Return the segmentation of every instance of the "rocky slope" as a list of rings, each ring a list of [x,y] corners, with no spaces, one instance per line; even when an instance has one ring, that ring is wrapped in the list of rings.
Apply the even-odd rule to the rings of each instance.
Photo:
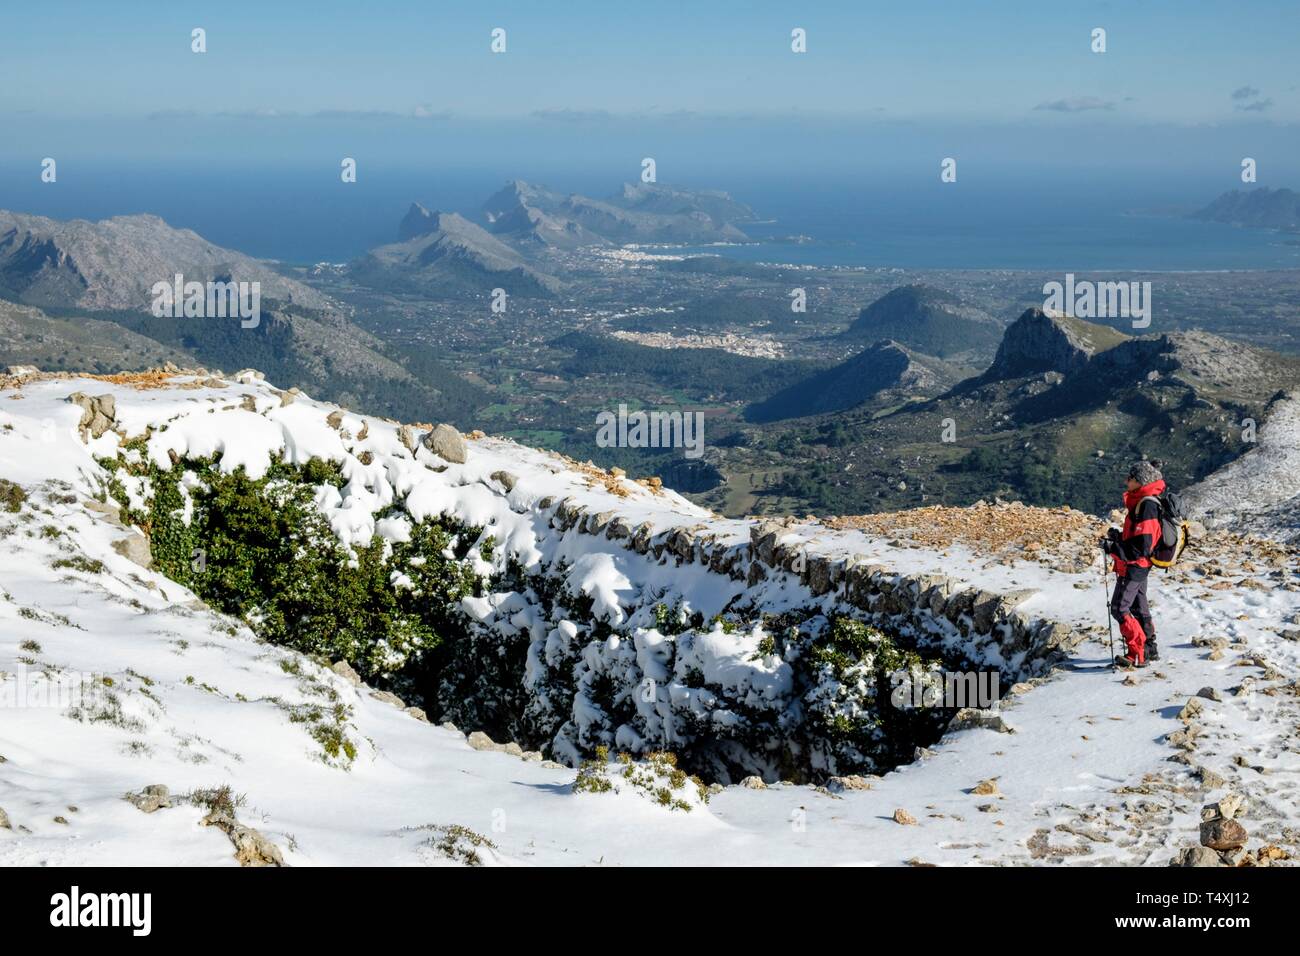
[[[1294,543],[1300,540],[1300,395],[1293,391],[1280,394],[1270,405],[1257,436],[1257,443],[1240,458],[1188,489],[1186,497],[1196,514],[1211,527],[1247,532]]]
[[[521,249],[550,247],[567,248],[615,243],[745,241],[745,234],[735,223],[754,219],[752,210],[721,192],[699,192],[656,184],[626,184],[618,195],[604,201],[575,194],[563,195],[545,187],[514,180],[487,200],[482,209],[490,230]]]
[[[0,295],[31,305],[108,312],[148,313],[153,302],[152,287],[157,282],[171,283],[178,272],[188,281],[206,282],[216,280],[261,283],[263,305],[279,304],[317,310],[332,308],[328,299],[307,286],[282,276],[260,261],[209,242],[191,230],[174,228],[155,215],[120,216],[96,222],[81,220],[62,221],[0,210]]]
[[[494,288],[504,288],[509,295],[548,297],[559,285],[557,280],[538,271],[515,250],[479,226],[455,213],[431,212],[414,203],[398,227],[399,242],[375,248],[350,266],[350,272],[357,281],[388,291],[415,291],[436,295],[474,294],[486,298]]]
[[[763,422],[834,412],[872,402],[881,405],[891,405],[919,397],[931,397],[951,387],[961,377],[954,368],[939,360],[918,354],[897,342],[886,340],[877,343],[830,369],[819,372],[746,409],[746,416],[750,421]]]
[[[1127,337],[1113,329],[1068,316],[1048,314],[1037,308],[1027,310],[1008,328],[999,345],[992,364],[979,381],[994,381],[1046,372],[1067,374],[1079,371],[1096,355],[1122,342]]]
[[[865,308],[841,336],[846,339],[863,343],[892,339],[915,351],[945,359],[986,359],[997,346],[1002,334],[1002,327],[993,317],[976,308],[967,305],[955,296],[935,287],[915,284],[894,289]]]
[[[1194,214],[1194,218],[1240,226],[1271,229],[1287,232],[1300,232],[1300,193],[1284,188],[1255,187],[1249,190],[1234,190],[1224,193],[1207,206]]]
[[[1263,423],[1274,396],[1300,382],[1300,360],[1197,331],[1129,337],[1114,330],[1030,309],[1008,328],[991,369],[934,397],[892,409],[873,403],[781,427],[763,439],[779,448],[812,449],[808,459],[793,467],[773,491],[789,501],[782,506],[824,513],[895,510],[942,501],[965,504],[997,495],[1049,506],[1065,503],[1098,514],[1112,508],[1129,462],[1142,456],[1160,461],[1173,487],[1182,489],[1200,480],[1251,448],[1252,423]]]

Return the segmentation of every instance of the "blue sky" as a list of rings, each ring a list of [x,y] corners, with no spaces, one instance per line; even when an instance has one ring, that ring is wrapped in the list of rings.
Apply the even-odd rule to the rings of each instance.
[[[36,110],[48,115],[141,117],[167,113],[300,114],[340,111],[488,118],[558,111],[558,115],[703,113],[731,115],[813,112],[930,120],[1053,121],[1074,112],[1104,113],[1112,121],[1220,123],[1253,119],[1300,121],[1300,84],[1293,66],[1300,8],[1295,2],[1009,2],[803,3],[741,2],[563,3],[349,2],[83,2],[53,1],[0,7],[0,113]],[[808,30],[809,53],[791,54],[788,34],[795,25]],[[208,54],[191,54],[188,33],[197,25],[208,30]],[[494,56],[488,50],[490,29],[507,29],[508,53]],[[1092,54],[1088,35],[1094,26],[1107,29],[1108,53]]]
[[[1259,159],[1262,183],[1295,186],[1300,178],[1300,79],[1293,66],[1300,2],[1133,0],[1112,3],[1038,2],[678,2],[338,2],[50,2],[0,5],[0,205],[5,176],[54,155],[65,173],[190,166],[312,168],[337,179],[338,156],[356,156],[364,169],[482,168],[527,178],[632,178],[642,156],[656,156],[664,181],[722,184],[754,172],[898,173],[929,182],[938,156],[958,156],[973,175],[1017,175],[1020,168],[1138,170],[1160,177],[1170,170],[1230,189],[1242,156]],[[508,53],[488,51],[493,27],[507,29]],[[190,52],[190,30],[207,29],[208,53]],[[807,30],[808,53],[790,52],[791,28]],[[1089,50],[1094,27],[1107,30],[1107,53]]]

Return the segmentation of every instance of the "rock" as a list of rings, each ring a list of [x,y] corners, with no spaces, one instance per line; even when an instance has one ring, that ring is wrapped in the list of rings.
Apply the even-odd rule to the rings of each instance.
[[[480,751],[494,751],[498,749],[498,746],[488,735],[481,731],[474,731],[468,735],[467,742],[472,749]]]
[[[337,675],[341,677],[353,686],[361,686],[363,682],[360,676],[351,666],[346,660],[340,660],[331,665],[331,670]]]
[[[987,796],[999,795],[1000,791],[997,785],[995,778],[991,778],[982,780],[975,785],[970,792],[974,795]]]
[[[901,825],[917,825],[918,822],[916,818],[906,810],[902,808],[897,808],[894,812],[892,817],[895,822]]]
[[[1198,691],[1196,697],[1211,700],[1218,702],[1223,700],[1222,695],[1218,689],[1209,686],[1202,688]]]
[[[1207,820],[1219,818],[1230,820],[1235,819],[1244,809],[1246,802],[1245,798],[1235,793],[1229,793],[1214,804],[1208,805],[1203,811],[1203,820]],[[1212,815],[1208,817],[1204,815],[1207,811]]]
[[[1236,820],[1219,818],[1202,822],[1200,830],[1200,841],[1203,847],[1208,847],[1214,850],[1230,850],[1244,845],[1249,838],[1246,829]]]
[[[120,516],[121,508],[115,503],[105,502],[100,502],[94,499],[88,499],[82,502],[84,509],[100,516],[108,523],[120,528],[124,527]]]
[[[137,530],[133,529],[128,535],[113,542],[112,546],[114,551],[128,560],[145,569],[152,569],[153,562],[149,539]]]
[[[553,770],[564,770],[568,769],[564,765],[554,761],[544,760],[541,764],[542,768]]]
[[[283,858],[278,848],[267,838],[255,829],[242,825],[231,814],[218,810],[212,810],[199,822],[204,826],[216,826],[227,834],[235,848],[236,859],[241,867],[284,866]]]
[[[397,432],[400,443],[414,454],[420,443],[420,431],[412,425],[403,424],[399,427]]]
[[[1015,733],[1015,728],[1006,722],[1001,713],[995,710],[971,708],[963,708],[957,711],[949,725],[948,730],[959,730],[973,728],[979,728],[991,730],[1000,733]]]
[[[1227,780],[1220,775],[1206,767],[1202,766],[1197,769],[1197,773],[1201,781],[1203,787],[1208,790],[1218,789],[1227,785]]]
[[[123,798],[144,813],[152,813],[159,809],[168,808],[173,806],[168,787],[160,784],[147,785],[139,793],[126,793]]]
[[[1204,707],[1202,698],[1200,696],[1191,698],[1178,714],[1178,719],[1184,723],[1189,723],[1201,714]]]
[[[870,778],[860,775],[847,775],[845,776],[835,776],[828,779],[827,784],[829,789],[833,791],[840,790],[871,790],[873,785]]]
[[[523,757],[524,752],[521,746],[516,742],[512,741],[496,747],[500,751],[518,757]]]
[[[239,825],[232,830],[229,835],[236,850],[236,858],[240,865],[246,867],[262,867],[269,866],[280,867],[284,865],[283,859],[278,847],[261,833],[253,828]]]
[[[36,366],[28,365],[10,365],[7,369],[7,375],[14,377],[24,377],[33,376],[39,374],[39,370]]]
[[[458,430],[447,424],[438,424],[434,429],[423,436],[421,442],[428,450],[449,462],[461,464],[467,462],[468,452],[468,447],[464,438]]]
[[[6,829],[11,830],[13,829],[12,824],[6,812],[3,808],[0,808],[0,829]]]
[[[536,751],[524,751],[522,755],[522,760],[529,762],[539,762],[543,761],[543,753]]]
[[[752,775],[743,779],[739,785],[750,789],[763,790],[767,789],[767,785],[760,776]]]
[[[414,706],[410,706],[405,708],[404,712],[415,719],[429,724],[429,720],[426,713],[422,708]]]
[[[509,472],[503,470],[499,470],[490,474],[490,478],[500,483],[505,489],[507,493],[513,490],[518,480],[516,476]]]
[[[460,733],[459,728],[453,723],[449,721],[445,721],[439,725],[441,729],[454,733]]]
[[[372,698],[392,705],[401,709],[405,710],[406,706],[405,702],[398,696],[390,691],[382,690],[372,690],[370,694]]]
[[[79,427],[83,441],[88,437],[99,438],[115,425],[115,398],[110,393],[92,397],[80,392],[76,392],[69,395],[66,400],[82,408],[82,416],[79,423]]]
[[[343,414],[342,410],[335,410],[328,415],[326,419],[327,425],[336,430],[341,429],[343,418]]]
[[[1170,866],[1181,867],[1215,867],[1223,865],[1219,855],[1213,850],[1204,846],[1184,848],[1171,862]]]

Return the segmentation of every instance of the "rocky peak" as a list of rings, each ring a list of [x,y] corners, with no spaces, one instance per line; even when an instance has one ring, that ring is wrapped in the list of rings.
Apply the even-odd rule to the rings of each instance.
[[[398,234],[398,241],[402,242],[435,231],[438,227],[439,214],[429,210],[421,204],[413,202],[399,225]]]
[[[1027,310],[1007,329],[991,366],[981,378],[986,382],[1052,371],[1068,374],[1080,370],[1098,353],[1124,341],[1127,337],[1115,330],[1071,317],[1032,308]]]

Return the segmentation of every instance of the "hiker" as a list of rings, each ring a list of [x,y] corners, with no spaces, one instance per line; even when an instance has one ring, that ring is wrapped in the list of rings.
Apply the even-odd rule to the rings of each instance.
[[[1161,473],[1153,463],[1144,460],[1136,462],[1128,473],[1123,498],[1127,513],[1122,530],[1111,528],[1101,542],[1102,549],[1112,557],[1117,578],[1109,610],[1118,624],[1127,649],[1127,654],[1116,656],[1116,664],[1126,667],[1145,667],[1148,662],[1159,659],[1156,636],[1146,593],[1153,552],[1161,538],[1160,505],[1157,499],[1165,492],[1166,486]]]

